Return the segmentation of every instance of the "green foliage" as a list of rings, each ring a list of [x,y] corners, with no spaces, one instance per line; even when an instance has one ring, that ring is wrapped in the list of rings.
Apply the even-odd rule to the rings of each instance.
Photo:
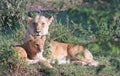
[[[0,45],[1,46],[0,49],[1,47],[0,54],[0,69],[3,69],[4,72],[5,70],[10,69],[11,60],[12,62],[13,60],[14,56],[13,58],[14,54],[13,56],[13,52],[9,47],[9,42],[4,38],[5,39],[1,39],[3,40],[1,44]],[[1,37],[0,36],[0,38],[1,38]],[[0,70],[0,72],[1,72],[1,71]]]
[[[109,43],[109,47],[111,51],[111,53],[118,54],[120,53],[119,47],[113,44]]]
[[[90,43],[92,44],[88,44],[87,48],[88,46],[88,50],[89,49],[93,52],[97,52],[100,48],[98,44],[94,43]]]
[[[17,27],[18,28],[22,27],[24,30],[24,21],[23,20],[25,19],[25,15],[26,11],[25,10],[27,3],[28,5],[31,0],[1,0],[0,5],[1,6],[0,9],[0,30],[5,31],[3,32],[8,32],[8,30],[12,30],[11,31],[15,29]]]
[[[80,19],[81,20],[77,21],[75,19],[73,19],[73,21],[78,22],[76,23],[81,22],[82,24],[82,26],[79,26],[84,28],[80,29],[80,32],[83,33],[87,31],[89,32],[89,34],[91,34],[91,33],[95,35],[96,36],[98,40],[102,41],[103,40],[107,41],[112,40],[116,37],[118,37],[118,34],[115,33],[119,30],[117,30],[119,27],[118,28],[119,24],[117,24],[116,20],[111,21],[111,17],[113,20],[114,15],[113,17],[113,13],[114,13],[116,12],[111,12],[111,10],[109,11],[103,11],[95,10],[91,10],[91,8],[87,9],[89,8],[71,7],[73,8],[70,8],[68,12],[70,13],[68,14],[72,14],[72,19],[73,17],[73,16],[77,18],[79,15]],[[119,16],[116,17],[119,19]],[[89,31],[89,30],[91,31],[90,33]]]
[[[99,1],[97,2],[94,2],[92,6],[94,6],[96,7],[90,7],[86,8],[84,5],[87,5],[86,4],[84,4],[82,5],[84,6],[78,6],[72,7],[68,9],[68,13],[70,17],[70,20],[72,17],[72,20],[76,23],[81,23],[81,25],[78,25],[77,32],[83,34],[81,35],[86,35],[87,38],[88,34],[90,37],[90,35],[94,35],[98,42],[101,43],[113,40],[117,38],[119,38],[119,36],[118,32],[120,31],[119,29],[120,27],[118,22],[120,21],[119,16],[120,18],[120,13],[118,16],[120,6],[119,5],[117,6],[112,5],[110,9],[109,7],[108,9],[109,5],[105,5],[101,6],[99,5],[95,6],[98,2],[99,3]],[[89,4],[87,4],[89,7],[91,5]],[[111,3],[107,3],[105,4],[109,4]],[[101,8],[104,7],[106,8]],[[115,8],[117,9],[112,9]]]

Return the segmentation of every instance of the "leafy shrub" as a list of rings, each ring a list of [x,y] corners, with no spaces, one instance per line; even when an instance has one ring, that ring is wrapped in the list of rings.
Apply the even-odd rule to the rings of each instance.
[[[29,3],[30,2],[32,1],[30,0],[1,0],[0,5],[1,6],[0,9],[0,30],[1,30],[5,32],[9,30],[11,30],[11,31],[15,29],[17,26],[17,28],[21,27],[24,28],[24,23],[23,25],[24,21],[23,20],[25,19],[26,7]]]

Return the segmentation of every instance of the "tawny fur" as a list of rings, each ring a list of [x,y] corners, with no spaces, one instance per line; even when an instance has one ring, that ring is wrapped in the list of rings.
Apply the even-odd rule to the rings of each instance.
[[[97,67],[95,66],[99,66],[99,63],[93,59],[93,55],[92,54],[88,49],[83,47],[84,46],[70,44],[66,43],[57,42],[55,41],[51,41],[50,43],[50,47],[51,53],[52,53],[50,58],[47,60],[52,63],[54,63],[57,59],[58,63],[59,64],[63,64],[70,63],[71,62],[71,58],[72,58],[76,59],[77,63],[79,60],[79,62],[84,64],[84,65],[86,64],[91,65]],[[78,53],[83,53],[84,55],[84,57],[77,56]]]
[[[28,29],[27,27],[26,35],[24,41],[25,42],[29,41],[28,40],[28,36],[31,35],[35,35],[41,38],[41,36],[46,35],[48,34],[48,30],[51,23],[54,19],[53,16],[52,16],[48,18],[47,18],[44,16],[42,16],[36,15],[34,18],[28,17],[26,19],[29,24]]]
[[[39,38],[36,36],[32,37],[34,36],[30,35],[28,41],[22,45],[17,45],[13,47],[13,50],[18,51],[18,57],[22,59],[29,64],[40,63],[41,63],[49,68],[53,68],[53,66],[47,62],[47,61],[42,55],[43,50],[44,42],[46,38],[45,37]]]

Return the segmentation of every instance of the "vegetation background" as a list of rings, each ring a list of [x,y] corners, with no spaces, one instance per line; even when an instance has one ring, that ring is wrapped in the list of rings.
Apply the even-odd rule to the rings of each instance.
[[[119,76],[120,74],[120,0],[1,0],[0,3],[0,76]],[[93,54],[95,59],[106,66],[105,68],[96,68],[91,66],[71,65],[73,64],[59,65],[61,66],[54,64],[54,66],[58,69],[57,71],[51,70],[47,68],[41,69],[41,65],[37,64],[29,66],[22,61],[17,58],[17,56],[10,47],[10,45],[22,44],[25,35],[26,29],[28,25],[25,19],[26,15],[33,17],[34,17],[36,13],[43,15],[47,17],[53,15],[55,19],[53,23],[51,25],[49,30],[50,34],[48,35],[48,39],[53,39],[57,41],[83,45],[89,49]],[[44,56],[46,56],[46,58],[49,53],[49,50],[45,49]]]

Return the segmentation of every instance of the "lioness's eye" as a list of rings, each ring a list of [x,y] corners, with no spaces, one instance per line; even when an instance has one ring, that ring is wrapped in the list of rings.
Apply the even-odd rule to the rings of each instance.
[[[42,23],[42,25],[45,25],[45,23]]]
[[[34,44],[38,47],[39,47],[39,44]]]

